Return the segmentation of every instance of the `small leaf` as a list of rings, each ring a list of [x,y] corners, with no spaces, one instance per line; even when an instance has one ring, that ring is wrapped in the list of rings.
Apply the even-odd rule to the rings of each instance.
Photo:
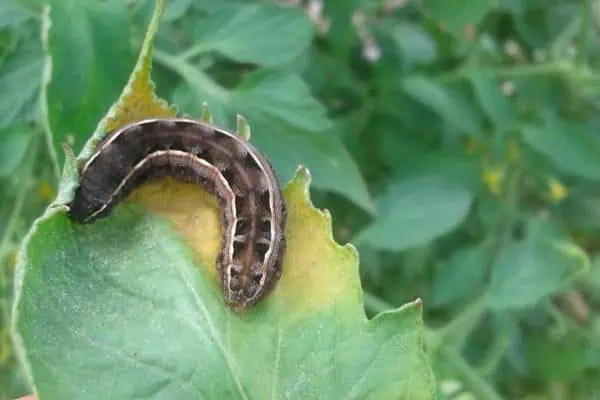
[[[474,136],[479,136],[482,130],[481,121],[476,117],[477,113],[470,109],[469,105],[464,102],[461,98],[453,94],[447,89],[430,79],[424,77],[416,76],[405,79],[402,83],[402,87],[406,93],[426,106],[429,107],[453,127],[461,132],[468,133]]]
[[[207,103],[205,101],[202,105],[202,109],[201,113],[200,118],[201,121],[209,124],[213,124],[214,122],[213,116]]]
[[[247,140],[249,140],[251,136],[251,131],[249,126],[247,122],[243,116],[239,114],[236,117],[237,124],[236,131],[239,136]]]
[[[530,231],[525,240],[511,243],[504,248],[492,268],[491,286],[489,300],[491,309],[500,310],[514,308],[524,308],[532,306],[550,295],[566,288],[569,277],[588,268],[589,262],[585,253],[574,244],[563,240],[547,237],[548,229],[542,231],[536,229],[535,220],[528,225]]]
[[[588,179],[600,180],[600,141],[587,129],[582,125],[576,122],[561,120],[549,120],[543,125],[528,125],[523,127],[521,132],[524,141],[535,150],[549,158],[555,165],[565,173]]]
[[[310,21],[300,8],[286,8],[279,6],[263,4],[256,5],[240,5],[229,7],[224,7],[211,14],[199,24],[195,34],[195,47],[204,51],[215,50],[236,61],[252,63],[267,66],[274,66],[284,64],[296,58],[310,46],[313,33],[312,25]]]
[[[469,211],[473,198],[472,192],[462,186],[436,176],[410,178],[394,184],[378,201],[379,209],[378,219],[359,234],[355,241],[357,243],[367,243],[372,246],[379,249],[401,251],[430,241],[456,228],[466,217]]]

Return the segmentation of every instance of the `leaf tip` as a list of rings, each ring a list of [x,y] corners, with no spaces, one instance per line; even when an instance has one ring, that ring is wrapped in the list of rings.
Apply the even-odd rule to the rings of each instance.
[[[312,178],[310,171],[304,166],[303,165],[299,165],[296,170],[295,173],[295,177],[294,175],[293,181],[297,181],[305,187],[305,191],[308,192],[310,184],[311,184]]]
[[[410,310],[418,316],[418,318],[422,319],[423,309],[423,302],[421,298],[417,298],[414,300],[406,303],[395,309],[389,310],[388,311],[393,313],[398,312],[400,312]]]
[[[321,211],[323,216],[325,219],[327,224],[331,224],[332,222],[332,217],[330,211],[327,209],[322,209]]]
[[[408,303],[409,305],[418,308],[422,313],[423,306],[423,302],[421,298],[417,298],[413,301]]]
[[[63,142],[62,146],[65,154],[65,157],[63,169],[57,192],[56,198],[48,208],[49,209],[61,209],[64,207],[68,208],[67,204],[71,202],[76,187],[77,187],[79,179],[79,174],[78,161],[73,151],[69,145]]]
[[[212,113],[211,113],[208,105],[207,102],[203,102],[202,105],[202,109],[200,119],[203,122],[212,125],[214,120],[213,117]]]
[[[75,160],[76,157],[72,149],[68,143],[63,143],[62,146],[66,158],[71,160]]]
[[[250,140],[251,134],[250,126],[249,125],[247,121],[241,114],[237,114],[236,119],[237,124],[236,131],[237,135],[245,139],[246,140]]]

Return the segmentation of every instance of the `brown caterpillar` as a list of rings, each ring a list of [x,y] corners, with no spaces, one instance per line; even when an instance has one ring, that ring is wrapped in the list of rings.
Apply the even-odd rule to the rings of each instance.
[[[223,231],[220,251],[216,261],[217,270],[226,303],[234,309],[244,309],[250,307],[268,294],[281,276],[283,255],[285,250],[284,228],[286,219],[286,210],[280,188],[269,161],[246,140],[232,133],[195,120],[179,118],[146,119],[111,132],[99,143],[94,153],[82,166],[80,172],[80,184],[69,207],[69,215],[72,220],[82,223],[90,223],[109,214],[114,207],[140,185],[152,179],[169,176],[184,182],[201,184],[203,188],[217,197],[220,210],[220,219]]]

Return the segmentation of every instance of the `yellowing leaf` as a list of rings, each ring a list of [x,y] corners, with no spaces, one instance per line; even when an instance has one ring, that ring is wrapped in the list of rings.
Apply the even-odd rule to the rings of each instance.
[[[314,208],[308,199],[308,187],[310,179],[307,170],[300,168],[296,179],[286,188],[284,196],[288,209],[288,219],[285,233],[288,242],[283,266],[285,271],[273,300],[280,307],[288,312],[327,306],[334,302],[341,302],[340,295],[347,299],[351,299],[354,306],[360,306],[360,287],[357,282],[351,282],[339,279],[347,272],[348,264],[356,266],[358,259],[355,249],[351,246],[341,247],[332,239],[330,215]],[[153,214],[162,216],[171,221],[190,247],[196,251],[199,259],[210,275],[214,275],[216,258],[221,240],[221,231],[215,199],[197,186],[176,183],[169,180],[144,186],[131,199],[143,205]],[[323,264],[332,265],[330,269],[321,268]]]

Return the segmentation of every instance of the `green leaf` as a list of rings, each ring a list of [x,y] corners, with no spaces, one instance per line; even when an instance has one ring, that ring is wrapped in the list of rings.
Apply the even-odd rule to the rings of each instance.
[[[433,281],[431,297],[431,305],[436,306],[448,305],[455,302],[476,294],[482,289],[485,277],[487,260],[487,247],[480,245],[456,250],[445,263],[438,267],[438,272]]]
[[[38,117],[39,91],[42,80],[43,57],[40,44],[33,42],[22,46],[18,46],[14,53],[9,56],[0,66],[0,127],[6,127],[15,122],[28,122]]]
[[[457,32],[465,25],[470,24],[477,24],[490,10],[498,5],[498,0],[424,0],[423,4],[431,17],[440,21],[446,29]]]
[[[379,398],[432,399],[433,378],[424,358],[421,306],[417,303],[367,321],[362,310],[356,253],[351,247],[341,248],[331,240],[329,223],[322,213],[312,208],[306,198],[306,181],[299,177],[287,187],[286,196],[290,211],[287,234],[289,238],[283,277],[274,294],[244,315],[233,314],[223,303],[212,271],[199,267],[191,253],[174,234],[171,227],[158,219],[121,208],[109,218],[88,226],[72,225],[62,211],[49,213],[37,222],[26,243],[17,268],[19,279],[14,321],[19,343],[40,398],[114,398],[174,398],[181,399],[214,398]],[[205,236],[219,236],[212,226],[199,219],[194,227]],[[212,207],[207,199],[199,208]]]
[[[511,128],[515,122],[516,118],[516,113],[512,103],[504,96],[500,89],[499,84],[495,81],[493,76],[490,72],[483,69],[475,69],[469,72],[469,79],[482,108],[490,119],[499,130],[506,130]]]
[[[275,66],[287,63],[296,58],[307,49],[311,42],[313,33],[312,24],[301,8],[286,8],[279,6],[263,4],[251,5],[224,7],[209,15],[203,22],[199,24],[195,33],[194,50],[199,51],[217,51],[238,62],[245,62],[268,66]]]
[[[62,154],[60,147],[64,142],[69,142],[75,150],[79,151],[90,133],[94,131],[97,123],[120,92],[126,81],[134,62],[130,44],[130,32],[126,3],[120,0],[97,1],[73,1],[51,0],[49,18],[51,22],[47,36],[47,62],[51,64],[52,73],[46,92],[49,123],[57,151]]]
[[[357,243],[366,243],[378,249],[401,251],[430,241],[455,229],[467,217],[473,198],[472,192],[462,186],[437,176],[427,176],[407,179],[393,185],[378,201],[379,209],[378,219],[359,234],[355,241]]]
[[[570,278],[588,268],[589,262],[584,252],[574,244],[567,241],[545,236],[549,230],[536,229],[535,219],[528,227],[530,231],[525,240],[508,244],[502,251],[492,267],[491,285],[489,298],[490,308],[497,310],[501,310],[513,308],[524,308],[532,306],[549,296],[568,287]]]
[[[315,99],[311,95],[308,87],[298,75],[283,73],[265,73],[261,71],[252,75],[248,75],[237,90],[231,93],[231,106],[240,108],[242,112],[259,121],[265,121],[279,123],[283,123],[308,132],[315,132],[322,131],[330,127],[330,122],[326,116],[326,109]]]
[[[427,63],[435,60],[437,53],[436,44],[428,34],[418,25],[410,23],[400,23],[393,29],[393,38],[398,45],[401,56],[402,55],[404,63],[407,68],[411,68],[416,64]]]
[[[543,125],[528,125],[523,127],[521,133],[524,141],[535,150],[549,158],[555,165],[565,173],[588,179],[600,180],[600,141],[584,126],[576,122],[563,120],[549,120]]]
[[[479,136],[482,130],[481,122],[477,116],[479,115],[466,103],[462,99],[431,79],[420,76],[415,76],[402,80],[402,89],[409,95],[434,111],[449,124],[455,129],[475,136]]]

